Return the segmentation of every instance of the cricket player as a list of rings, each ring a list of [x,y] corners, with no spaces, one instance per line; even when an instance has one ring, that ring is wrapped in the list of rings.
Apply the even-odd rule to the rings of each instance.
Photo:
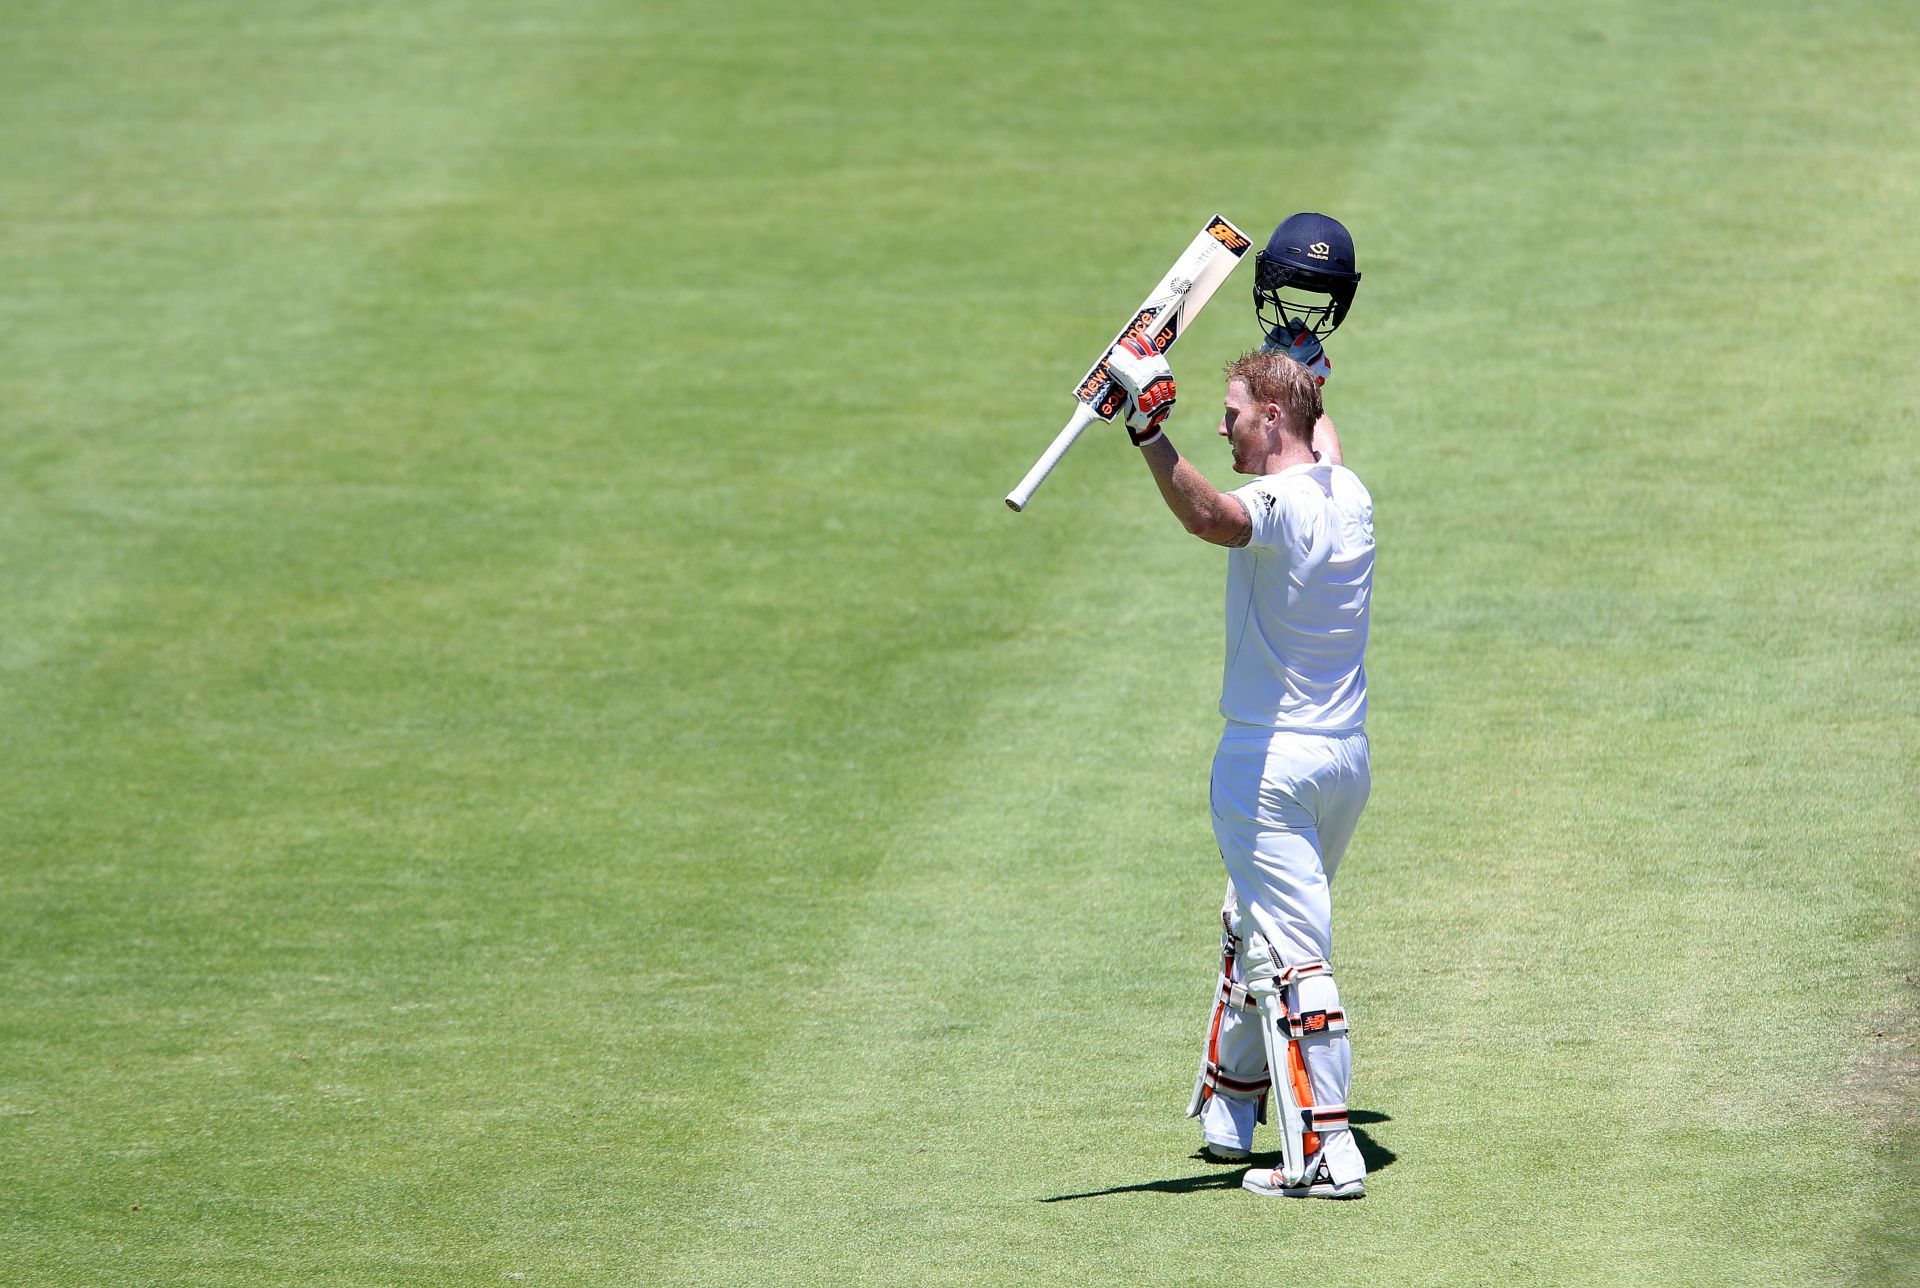
[[[1172,446],[1162,429],[1178,393],[1171,369],[1153,343],[1129,335],[1108,359],[1112,375],[1127,395],[1127,427],[1167,505],[1190,533],[1227,549],[1225,658],[1220,712],[1227,722],[1215,757],[1210,788],[1213,827],[1231,884],[1225,909],[1222,971],[1190,1114],[1201,1119],[1204,1150],[1219,1161],[1245,1161],[1270,1092],[1279,1106],[1286,1167],[1248,1170],[1242,1186],[1261,1195],[1362,1198],[1366,1165],[1346,1119],[1351,1058],[1333,966],[1330,885],[1370,792],[1365,668],[1374,544],[1371,496],[1344,463],[1336,429],[1322,413],[1321,377],[1277,346],[1247,353],[1228,367],[1218,434],[1228,442],[1234,470],[1254,481],[1222,494]]]

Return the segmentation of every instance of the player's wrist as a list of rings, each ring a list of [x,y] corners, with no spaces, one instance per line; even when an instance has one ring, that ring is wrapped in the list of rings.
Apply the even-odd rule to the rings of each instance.
[[[1151,467],[1155,468],[1179,460],[1179,453],[1170,440],[1163,431],[1157,431],[1135,443],[1142,457]]]

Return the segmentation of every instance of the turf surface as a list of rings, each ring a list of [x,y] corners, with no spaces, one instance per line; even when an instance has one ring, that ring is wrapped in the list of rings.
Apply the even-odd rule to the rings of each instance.
[[[23,1283],[1171,1282],[1285,1274],[1330,1283],[1896,1283],[1916,1277],[1916,764],[1920,762],[1920,380],[1904,333],[1920,281],[1916,20],[1904,3],[1341,5],[1283,24],[1267,9],[720,4],[19,3],[0,19],[0,1118],[0,1278]],[[998,502],[1067,411],[1066,386],[1175,250],[1214,209],[1259,232],[1295,208],[1331,209],[1355,229],[1365,277],[1328,400],[1377,505],[1381,550],[1372,670],[1376,796],[1339,882],[1339,960],[1373,1176],[1364,1204],[1263,1203],[1195,1159],[1185,1103],[1210,974],[1219,879],[1202,804],[1217,681],[1220,556],[1179,533],[1117,435],[1084,441],[1023,517]],[[1176,352],[1185,392],[1172,437],[1226,480],[1210,419],[1212,372],[1254,336],[1239,277]]]

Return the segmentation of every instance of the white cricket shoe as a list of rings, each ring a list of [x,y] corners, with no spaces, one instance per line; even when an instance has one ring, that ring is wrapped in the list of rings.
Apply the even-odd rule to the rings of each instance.
[[[1245,1163],[1250,1157],[1250,1150],[1203,1139],[1200,1152],[1206,1161],[1220,1163]]]
[[[1322,1160],[1309,1183],[1297,1186],[1282,1185],[1278,1168],[1250,1169],[1242,1180],[1242,1188],[1261,1195],[1294,1198],[1355,1199],[1365,1197],[1364,1178],[1358,1178],[1338,1185],[1333,1181],[1327,1165]]]

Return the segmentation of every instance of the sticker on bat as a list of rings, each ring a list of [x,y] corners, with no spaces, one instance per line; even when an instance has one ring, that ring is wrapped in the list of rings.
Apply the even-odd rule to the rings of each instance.
[[[1209,223],[1205,231],[1212,236],[1237,257],[1243,255],[1250,245],[1250,241],[1229,223],[1222,218],[1216,215]]]

